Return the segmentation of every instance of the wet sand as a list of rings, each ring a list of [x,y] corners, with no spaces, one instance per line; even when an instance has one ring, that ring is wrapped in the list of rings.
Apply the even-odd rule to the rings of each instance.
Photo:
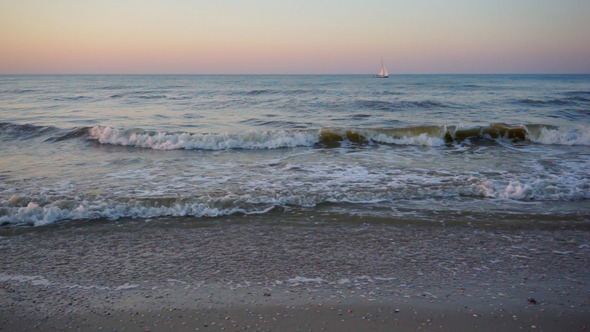
[[[524,222],[517,225],[514,221],[446,224],[392,221],[351,217],[326,216],[306,217],[278,213],[266,215],[212,219],[202,222],[180,218],[139,221],[71,222],[36,228],[5,228],[0,230],[0,327],[3,331],[96,330],[108,331],[217,330],[286,330],[316,331],[401,330],[449,331],[464,330],[492,331],[503,330],[562,331],[582,330],[590,326],[590,227],[584,222],[556,220],[550,223]]]

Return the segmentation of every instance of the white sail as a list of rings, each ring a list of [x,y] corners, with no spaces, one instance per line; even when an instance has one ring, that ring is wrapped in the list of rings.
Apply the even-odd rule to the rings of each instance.
[[[376,78],[387,78],[389,75],[385,66],[384,67],[383,59],[381,59],[381,65],[382,63],[381,70],[378,75],[373,76]]]

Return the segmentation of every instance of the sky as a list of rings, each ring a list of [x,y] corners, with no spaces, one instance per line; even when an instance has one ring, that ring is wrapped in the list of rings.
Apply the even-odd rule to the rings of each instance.
[[[0,0],[0,74],[352,74],[378,73],[381,56],[391,74],[454,73],[590,73],[590,0],[413,0],[300,0],[294,1],[264,0]]]

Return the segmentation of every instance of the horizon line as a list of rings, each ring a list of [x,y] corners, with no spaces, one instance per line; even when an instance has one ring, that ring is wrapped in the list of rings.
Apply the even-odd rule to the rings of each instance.
[[[99,75],[112,76],[116,75],[139,76],[145,76],[149,75],[158,76],[174,76],[172,75],[181,76],[372,76],[376,74],[372,73],[302,73],[298,74],[290,73],[230,73],[232,74],[224,73],[0,73],[3,76],[82,76]],[[511,73],[505,72],[507,73],[399,73],[395,74],[389,73],[389,76],[429,75],[590,75],[590,72],[586,73],[551,72],[545,73]]]

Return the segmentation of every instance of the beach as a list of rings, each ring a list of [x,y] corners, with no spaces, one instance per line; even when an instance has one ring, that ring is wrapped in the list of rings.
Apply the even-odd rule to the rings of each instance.
[[[197,222],[189,218],[77,222],[33,228],[5,228],[1,229],[0,290],[2,298],[0,326],[4,331],[33,330],[96,330],[111,331],[210,330],[311,331],[406,330],[445,331],[466,330],[489,331],[499,330],[564,331],[584,330],[590,322],[589,308],[590,230],[587,223],[574,220],[533,221],[517,223],[505,215],[502,220],[482,220],[476,225],[458,222],[447,224],[360,217],[346,215],[325,217],[283,212],[273,212],[265,215],[212,218]]]

